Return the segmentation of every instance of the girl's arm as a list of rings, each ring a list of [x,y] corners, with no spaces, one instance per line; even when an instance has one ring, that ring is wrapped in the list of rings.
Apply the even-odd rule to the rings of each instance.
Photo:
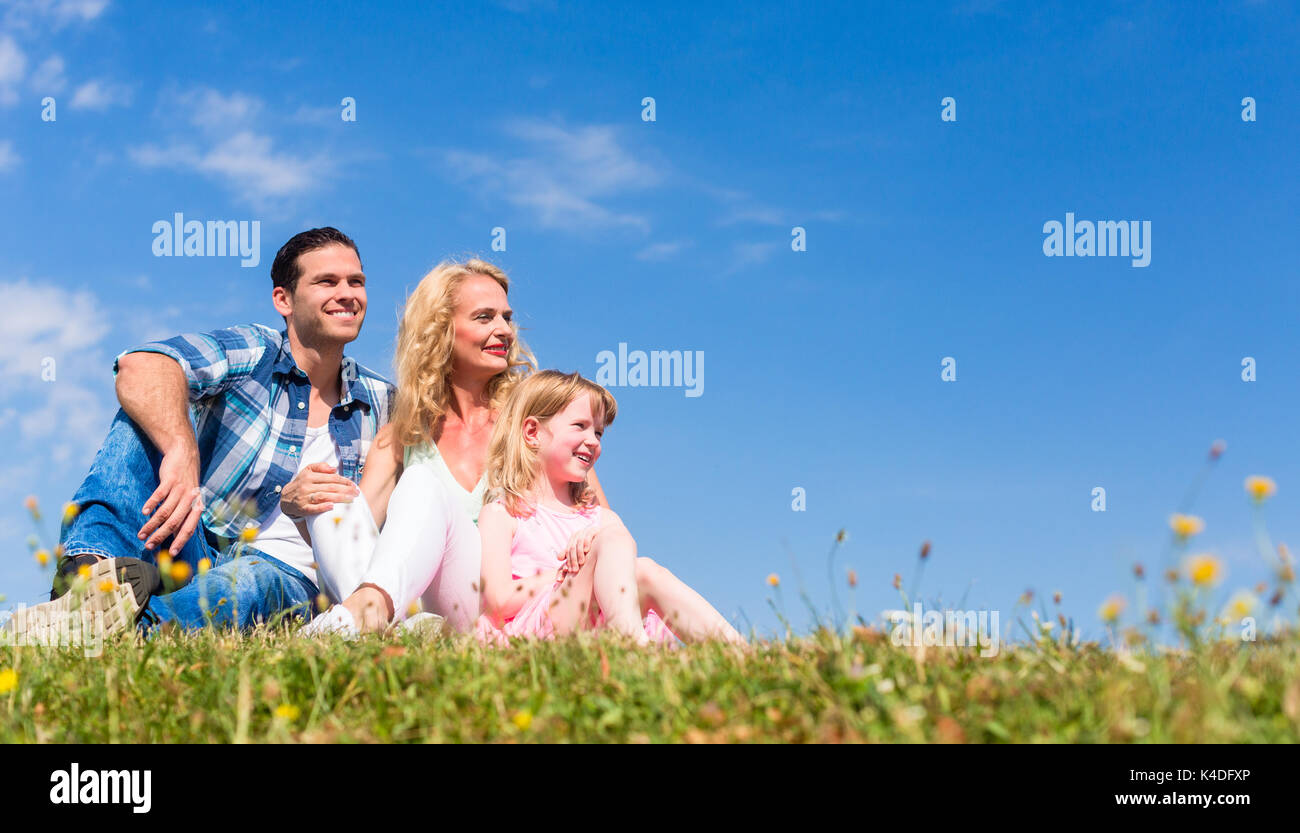
[[[554,583],[556,576],[544,574],[526,578],[514,579],[509,556],[517,522],[500,503],[489,503],[480,510],[478,526],[482,546],[480,591],[483,611],[497,627],[518,612],[533,594],[540,592]]]

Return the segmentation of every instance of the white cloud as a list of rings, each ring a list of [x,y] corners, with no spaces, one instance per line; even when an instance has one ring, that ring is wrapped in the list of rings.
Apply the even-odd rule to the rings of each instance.
[[[337,107],[327,106],[316,107],[303,105],[289,117],[290,121],[301,124],[323,125],[341,122],[342,105]]]
[[[98,79],[94,79],[80,85],[75,91],[70,105],[71,109],[81,109],[97,111],[103,111],[114,105],[128,105],[132,97],[132,90],[124,85],[120,85]]]
[[[8,106],[16,103],[18,99],[16,88],[24,76],[26,67],[26,57],[22,50],[12,36],[7,35],[0,38],[0,105]]]
[[[614,209],[608,203],[622,196],[658,185],[663,177],[662,164],[654,164],[622,147],[616,127],[599,125],[571,128],[548,122],[524,121],[512,124],[507,131],[524,145],[526,154],[502,159],[477,151],[453,150],[446,152],[443,160],[452,176],[514,206],[530,211],[541,226],[583,232],[613,226],[650,227],[645,215]]]
[[[731,188],[715,186],[705,183],[699,183],[698,188],[724,206],[725,212],[716,223],[721,226],[744,224],[753,224],[775,226],[783,225],[785,221],[782,213],[777,209],[759,201],[746,192]]]
[[[207,131],[228,132],[250,126],[263,108],[263,102],[257,97],[236,92],[227,95],[210,88],[197,88],[183,92],[169,91],[164,93],[159,104],[159,112],[168,115],[179,115],[190,123]]]
[[[35,453],[38,462],[80,465],[90,457],[108,423],[113,407],[109,358],[100,345],[109,328],[103,302],[89,291],[71,291],[52,285],[39,285],[24,280],[0,283],[0,297],[4,297],[9,324],[0,333],[0,372],[7,381],[0,396],[0,424],[17,447]],[[17,426],[16,438],[9,426]]]
[[[268,210],[275,203],[316,190],[327,182],[335,169],[336,162],[322,150],[303,156],[278,147],[272,137],[254,129],[264,108],[264,102],[257,97],[236,92],[227,94],[210,88],[198,88],[181,91],[171,88],[161,94],[154,116],[169,125],[187,125],[198,129],[179,132],[163,143],[141,145],[128,149],[129,158],[142,167],[187,170],[216,182],[259,210]]]
[[[667,260],[685,248],[686,244],[680,241],[651,244],[635,253],[636,259],[644,261],[662,261]]]
[[[4,298],[8,322],[0,333],[0,374],[19,377],[28,376],[40,379],[40,359],[46,356],[59,355],[82,350],[99,342],[109,329],[98,300],[88,291],[70,292],[56,286],[36,285],[25,281],[0,283],[0,297]]]
[[[181,143],[165,146],[147,145],[129,150],[132,160],[144,167],[161,167],[191,170],[223,184],[254,204],[301,194],[317,186],[330,169],[330,162],[324,157],[304,158],[276,151],[270,138],[250,131],[244,131],[203,150],[192,144]]]
[[[91,462],[117,408],[111,371],[111,356],[104,348],[104,337],[122,316],[108,312],[106,302],[92,293],[24,280],[0,281],[0,292],[8,319],[0,334],[0,433],[7,441],[0,488],[0,539],[10,545],[0,566],[0,592],[10,593],[10,601],[34,601],[48,586],[48,576],[37,572],[31,561],[19,557],[18,542],[35,530],[20,502],[29,494],[40,494],[48,517],[72,494]],[[51,547],[57,523],[44,525],[43,544]]]
[[[781,247],[780,243],[762,241],[764,242],[740,242],[732,245],[732,255],[723,275],[730,275],[749,267],[761,265],[771,259]]]
[[[4,173],[14,168],[22,161],[14,150],[12,141],[5,141],[0,141],[0,173]]]
[[[109,0],[8,0],[4,20],[6,28],[15,29],[31,29],[43,24],[49,24],[56,30],[72,23],[85,23],[98,17],[109,6]]]
[[[41,63],[33,73],[30,79],[30,87],[40,95],[59,94],[67,86],[67,81],[64,75],[65,64],[60,55],[53,55]]]

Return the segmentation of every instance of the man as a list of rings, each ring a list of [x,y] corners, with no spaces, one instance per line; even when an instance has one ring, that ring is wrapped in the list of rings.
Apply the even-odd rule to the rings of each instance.
[[[272,304],[285,320],[284,332],[257,325],[183,335],[128,350],[115,362],[116,390],[121,408],[89,473],[73,500],[78,514],[60,533],[62,551],[51,601],[16,613],[10,625],[35,641],[72,613],[104,614],[104,627],[111,631],[139,622],[143,629],[170,622],[187,629],[212,624],[246,627],[282,614],[309,616],[318,593],[311,551],[288,515],[316,514],[355,496],[365,457],[379,427],[387,421],[393,386],[343,354],[343,346],[357,339],[366,311],[366,280],[355,243],[339,230],[327,227],[295,234],[279,251],[272,266]],[[187,585],[163,595],[164,584],[178,584],[193,576]]]

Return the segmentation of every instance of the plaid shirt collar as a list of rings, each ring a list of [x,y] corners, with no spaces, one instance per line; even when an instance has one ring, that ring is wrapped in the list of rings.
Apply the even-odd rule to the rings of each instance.
[[[341,366],[341,378],[345,384],[341,386],[339,406],[348,406],[355,400],[365,405],[368,410],[374,406],[366,386],[362,383],[356,360],[344,355]],[[272,373],[287,376],[296,376],[307,380],[307,375],[297,365],[292,353],[290,340],[286,329],[280,332],[280,348],[272,367]]]

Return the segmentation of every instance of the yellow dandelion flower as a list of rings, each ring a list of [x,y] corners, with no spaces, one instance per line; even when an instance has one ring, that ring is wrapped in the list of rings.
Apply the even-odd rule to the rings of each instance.
[[[770,573],[766,580],[768,585],[775,587],[779,586],[780,581],[778,575],[775,573]]]
[[[36,496],[28,496],[24,501],[24,506],[31,515],[38,520],[40,519],[39,505]]]
[[[1244,485],[1246,491],[1256,503],[1261,503],[1276,493],[1276,483],[1271,477],[1253,475],[1246,478]]]
[[[174,561],[170,568],[170,575],[173,581],[179,584],[186,582],[189,578],[191,573],[191,569],[188,563],[183,561]]]
[[[18,676],[16,671],[12,669],[0,670],[0,694],[5,694],[17,688]]]
[[[1251,615],[1258,603],[1257,595],[1245,590],[1238,590],[1229,600],[1224,610],[1224,617],[1234,621],[1239,621]]]
[[[48,563],[50,559],[50,554],[47,550],[41,549],[34,554],[35,559],[41,567],[45,567]]]
[[[170,573],[173,561],[169,550],[164,549],[160,551],[157,557],[157,566],[160,572],[165,575]]]
[[[91,568],[88,564],[83,564],[78,567],[77,575],[81,580],[89,581],[91,574]]]
[[[112,592],[117,586],[116,582],[110,578],[105,578],[98,586],[99,591],[105,593]]]
[[[533,718],[531,711],[525,709],[516,712],[511,718],[512,722],[519,730],[526,731],[530,728]]]
[[[211,560],[206,557],[199,559],[198,566],[198,573],[201,575],[206,574],[211,568]]]
[[[1210,554],[1200,554],[1187,557],[1184,563],[1184,569],[1189,579],[1196,585],[1215,585],[1222,579],[1224,570],[1222,561]]]
[[[245,543],[250,543],[256,539],[258,532],[258,528],[255,526],[250,524],[242,530],[239,536],[240,540]]]
[[[408,606],[407,613],[408,618],[419,614],[421,610],[420,600],[417,599]]]
[[[1176,513],[1170,517],[1169,524],[1175,535],[1181,540],[1185,540],[1203,531],[1205,526],[1203,519],[1197,516]]]
[[[79,515],[80,509],[76,503],[70,502],[64,505],[62,517],[62,521],[63,525],[68,525]]]
[[[1121,596],[1117,594],[1109,597],[1100,607],[1098,613],[1099,617],[1105,622],[1112,623],[1116,621],[1126,606],[1126,600]]]
[[[292,722],[297,720],[300,715],[300,709],[298,706],[286,703],[281,703],[275,710],[275,717],[280,720],[287,722]]]

